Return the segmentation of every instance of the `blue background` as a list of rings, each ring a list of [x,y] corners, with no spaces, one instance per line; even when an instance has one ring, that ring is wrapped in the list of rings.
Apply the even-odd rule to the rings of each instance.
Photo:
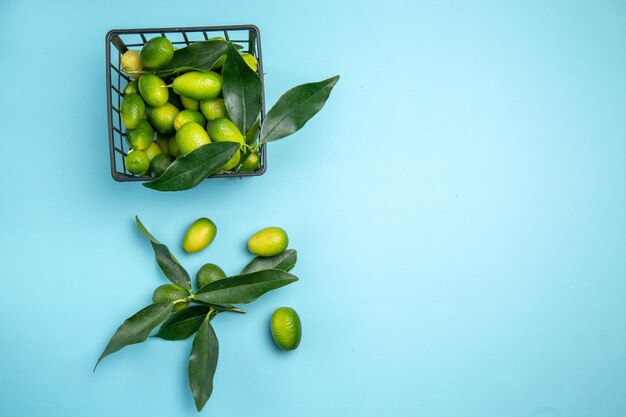
[[[134,228],[133,216],[138,213],[152,232],[167,244],[193,274],[206,261],[218,262],[231,275],[249,261],[244,242],[255,230],[270,225],[284,226],[300,256],[295,272],[302,280],[251,303],[247,316],[221,315],[214,324],[222,346],[214,393],[202,415],[235,416],[616,416],[626,414],[626,6],[624,2],[513,1],[453,2],[244,1],[216,2],[103,1],[96,4],[74,1],[4,1],[0,2],[3,82],[0,104],[3,144],[0,217],[0,271],[2,306],[0,317],[0,412],[13,416],[196,416],[185,376],[190,344],[156,340],[126,349],[105,360],[94,376],[92,366],[119,323],[150,301],[152,288],[166,281],[155,266],[149,245]],[[106,128],[104,34],[113,28],[237,24],[254,23],[261,28],[269,105],[291,86],[339,74],[343,76],[324,110],[297,135],[269,146],[269,168],[265,176],[240,180],[211,180],[186,193],[160,194],[136,184],[116,183],[110,178]],[[295,307],[302,319],[305,333],[299,350],[286,354],[274,347],[267,327],[272,310],[283,305]],[[179,245],[186,226],[203,215],[218,224],[218,237],[210,248],[196,255],[185,255]]]

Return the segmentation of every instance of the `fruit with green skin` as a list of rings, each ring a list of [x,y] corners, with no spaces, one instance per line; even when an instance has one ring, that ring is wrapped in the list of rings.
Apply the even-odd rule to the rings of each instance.
[[[122,121],[127,129],[135,129],[142,119],[146,109],[144,101],[139,94],[130,93],[132,94],[124,96],[120,105],[120,113]]]
[[[137,150],[133,150],[127,154],[125,161],[126,169],[132,174],[139,175],[143,174],[149,170],[150,161],[144,152]]]
[[[211,120],[219,118],[228,118],[228,115],[224,100],[223,98],[216,98],[214,99],[201,101],[199,106],[202,113],[207,120]]]
[[[174,160],[174,158],[168,154],[162,153],[155,156],[150,163],[150,172],[154,177],[158,177],[164,173]]]
[[[131,94],[139,94],[138,84],[138,80],[131,80],[126,86],[123,91],[124,96]]]
[[[184,155],[188,154],[201,146],[211,143],[210,137],[200,124],[193,122],[188,122],[179,129],[176,133],[176,142],[178,149],[178,151]]]
[[[260,157],[258,153],[254,152],[248,155],[244,160],[241,167],[240,171],[245,172],[257,172],[260,167]]]
[[[276,227],[268,227],[259,231],[250,237],[248,241],[248,248],[250,252],[256,255],[264,257],[275,256],[283,252],[287,247],[289,242],[287,234],[282,228]]]
[[[169,154],[169,136],[159,133],[157,133],[156,137],[156,141],[159,146],[161,149],[162,153],[167,154]]]
[[[133,50],[128,50],[122,55],[120,59],[120,63],[122,70],[127,74],[133,79],[137,79],[141,76],[142,64],[141,56],[139,51]]]
[[[143,151],[150,161],[151,161],[158,155],[162,153],[162,151],[159,145],[155,142],[151,142],[151,144]]]
[[[169,94],[167,86],[163,80],[155,75],[151,74],[145,74],[139,78],[138,86],[141,96],[147,104],[153,107],[158,107],[163,105],[168,102]]]
[[[258,62],[256,58],[252,55],[248,53],[246,53],[241,55],[244,60],[249,67],[255,72],[257,72],[258,66]]]
[[[222,76],[212,71],[201,72],[199,71],[191,71],[175,78],[173,82],[173,88],[174,92],[182,96],[196,100],[210,100],[218,97],[221,92],[222,84]]]
[[[165,103],[163,106],[148,108],[148,118],[156,131],[162,134],[167,135],[173,134],[175,132],[174,121],[179,112],[177,107],[170,103]]]
[[[243,136],[233,122],[228,119],[221,117],[207,122],[207,131],[211,139],[216,142],[233,142],[243,144],[245,143]]]
[[[151,125],[145,120],[141,120],[135,129],[125,131],[125,137],[127,142],[132,149],[142,151],[146,149],[150,146],[153,141],[154,135],[154,131]]]
[[[174,129],[179,130],[182,126],[188,122],[192,121],[202,125],[206,122],[204,116],[199,111],[186,109],[179,112],[174,120]]]
[[[195,253],[205,248],[214,240],[217,231],[216,226],[209,218],[200,218],[193,222],[185,234],[183,241],[183,248],[189,253]]]
[[[154,303],[167,302],[171,302],[179,300],[184,299],[190,295],[186,290],[179,286],[174,284],[165,284],[158,287],[154,290],[152,299]],[[173,312],[179,311],[185,308],[189,305],[189,301],[179,302],[174,305]]]
[[[284,350],[288,351],[296,349],[300,344],[302,333],[302,327],[300,318],[294,309],[289,307],[281,307],[274,311],[271,320],[271,332],[274,340],[278,347]]]
[[[162,37],[156,37],[149,40],[143,46],[140,54],[143,65],[147,68],[154,69],[159,68],[169,63],[173,57],[174,51],[172,43],[166,38],[161,36]]]
[[[241,152],[237,151],[222,168],[222,169],[227,171],[232,169],[236,167],[239,163],[241,158]]]
[[[212,263],[208,263],[203,265],[197,273],[196,276],[197,287],[200,288],[212,282],[226,278],[226,273],[217,265]]]
[[[181,103],[182,105],[185,109],[194,110],[199,110],[199,107],[200,103],[198,100],[194,100],[183,96],[180,96]]]

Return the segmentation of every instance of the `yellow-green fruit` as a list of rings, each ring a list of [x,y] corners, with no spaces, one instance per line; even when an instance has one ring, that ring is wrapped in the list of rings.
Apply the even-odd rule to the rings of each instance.
[[[169,153],[175,158],[179,156],[179,151],[175,136],[171,136],[169,140]]]
[[[244,60],[249,67],[255,72],[257,72],[258,65],[258,61],[257,60],[253,55],[246,53],[241,55]]]
[[[222,168],[224,170],[230,170],[237,166],[239,164],[241,157],[241,152],[237,151]]]
[[[138,85],[140,93],[142,97],[148,105],[155,107],[161,106],[168,102],[169,93],[165,82],[160,78],[152,74],[144,74],[139,80]]]
[[[226,106],[223,98],[214,98],[216,99],[201,101],[200,104],[200,110],[204,116],[208,120],[212,120],[218,118],[228,118]]]
[[[158,144],[155,142],[153,142],[143,151],[150,161],[152,161],[154,157],[162,153],[162,151]]]
[[[148,171],[149,167],[150,161],[146,155],[143,151],[133,150],[128,153],[125,161],[126,169],[132,174],[139,175],[143,174]]]
[[[276,227],[269,227],[259,231],[250,237],[248,241],[248,248],[250,252],[258,256],[265,257],[276,256],[283,252],[288,247],[288,237],[286,232],[282,228]]]
[[[226,61],[227,58],[226,55],[223,55],[217,60],[211,68],[211,70],[220,70],[223,66],[223,65]]]
[[[209,218],[200,218],[192,223],[192,224],[188,229],[184,237],[183,244],[183,248],[189,253],[195,253],[207,247],[215,238],[217,230],[215,225]]]
[[[192,121],[202,125],[206,122],[204,116],[199,111],[186,109],[179,112],[174,120],[174,128],[177,130],[181,128],[185,124]]]
[[[186,109],[193,110],[199,110],[200,101],[196,100],[195,100],[182,96],[180,98],[182,106]]]
[[[174,160],[174,158],[167,153],[162,153],[157,155],[151,160],[149,169],[152,176],[157,177],[163,174]]]
[[[210,137],[200,124],[193,122],[188,122],[179,129],[176,133],[176,142],[179,152],[185,156],[199,147],[211,143]]]
[[[128,83],[124,89],[123,92],[124,95],[135,94],[139,94],[138,84],[138,80],[133,80]]]
[[[196,100],[210,100],[219,96],[222,86],[222,76],[212,71],[201,72],[197,71],[192,71],[176,77],[173,82],[173,90],[179,95]]]
[[[201,288],[206,285],[212,282],[226,278],[226,274],[217,264],[207,263],[200,268],[196,275],[196,279],[198,288]]]
[[[207,122],[207,131],[212,140],[216,142],[233,142],[245,144],[243,136],[237,127],[228,119],[222,117]]]
[[[274,311],[271,320],[271,332],[274,340],[278,347],[284,350],[288,351],[296,349],[300,344],[302,333],[302,327],[300,319],[298,315],[294,309],[289,307],[281,307]]]
[[[173,284],[165,284],[158,287],[154,290],[152,299],[153,303],[166,302],[172,302],[178,300],[184,299],[189,296],[189,292],[177,285]],[[179,302],[174,305],[173,312],[179,311],[185,308],[189,305],[189,302]]]
[[[120,63],[122,70],[132,78],[137,79],[141,76],[142,64],[141,56],[139,51],[133,50],[128,50],[121,56]]]
[[[157,143],[161,149],[162,153],[167,154],[169,154],[169,136],[159,133],[157,133],[156,137],[156,141]]]
[[[260,157],[258,153],[250,153],[244,160],[241,167],[240,171],[245,172],[256,172],[260,167]]]
[[[133,129],[137,127],[143,116],[146,108],[143,99],[137,94],[130,94],[124,97],[120,105],[120,113],[122,121],[127,129]]]
[[[125,135],[127,142],[132,149],[142,151],[148,148],[153,142],[154,135],[154,131],[149,123],[145,120],[141,120],[135,129],[125,131]]]
[[[166,135],[173,134],[175,130],[174,125],[174,121],[179,112],[177,107],[170,103],[166,103],[163,105],[158,107],[148,108],[148,117],[155,130],[160,133]]]
[[[174,51],[172,44],[166,37],[156,37],[147,41],[142,48],[141,53],[141,58],[143,65],[147,68],[154,69],[159,68],[169,63],[173,57]]]

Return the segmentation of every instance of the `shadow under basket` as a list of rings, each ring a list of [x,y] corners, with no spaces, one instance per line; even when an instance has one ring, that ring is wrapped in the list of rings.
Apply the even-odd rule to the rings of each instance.
[[[130,49],[140,50],[149,39],[161,36],[168,38],[176,48],[182,48],[198,41],[208,40],[217,37],[221,37],[241,47],[240,51],[254,55],[258,62],[258,72],[262,83],[261,98],[261,123],[265,117],[265,102],[263,72],[263,67],[259,29],[253,25],[237,25],[235,26],[224,26],[169,28],[128,29],[117,29],[109,31],[106,36],[106,73],[108,130],[111,172],[113,179],[120,182],[143,181],[151,181],[153,177],[134,175],[128,172],[125,165],[125,158],[130,149],[124,137],[124,128],[119,111],[124,89],[131,80],[121,69],[120,60],[123,53]],[[258,176],[265,173],[267,166],[267,153],[265,144],[259,148],[260,162],[260,168],[254,172],[228,172],[210,175],[209,178]]]

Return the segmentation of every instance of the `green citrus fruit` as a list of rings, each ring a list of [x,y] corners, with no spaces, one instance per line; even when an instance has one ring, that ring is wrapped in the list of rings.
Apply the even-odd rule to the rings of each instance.
[[[200,102],[198,100],[194,100],[183,96],[180,96],[181,103],[184,108],[190,110],[194,110],[198,111]]]
[[[159,146],[161,149],[162,153],[169,154],[169,141],[170,137],[166,135],[159,133],[157,133],[156,137],[156,141]]]
[[[169,153],[175,158],[179,156],[179,151],[175,136],[171,136],[169,140]]]
[[[141,76],[142,64],[141,56],[139,51],[133,50],[128,50],[121,56],[120,63],[122,70],[132,78],[137,79]]]
[[[138,80],[131,80],[126,86],[123,91],[124,96],[131,94],[139,94],[138,84]]]
[[[257,72],[258,65],[258,61],[257,60],[253,55],[246,53],[241,55],[244,60],[249,67],[255,72]]]
[[[188,122],[179,129],[176,133],[176,142],[179,151],[184,155],[186,155],[201,146],[211,143],[210,137],[200,124],[193,122]]]
[[[183,248],[189,253],[195,253],[207,247],[215,238],[217,230],[215,225],[209,218],[200,218],[192,223],[185,235],[183,241]]]
[[[300,344],[302,333],[302,327],[300,319],[298,315],[294,309],[289,307],[281,307],[276,309],[271,318],[271,332],[274,340],[278,347],[284,350],[288,351],[296,349]]]
[[[145,112],[145,104],[141,97],[137,94],[131,94],[124,97],[120,105],[120,113],[122,121],[128,129],[132,129],[136,128],[139,123],[142,119],[143,115]]]
[[[217,98],[210,100],[205,100],[200,102],[200,110],[204,116],[208,120],[212,120],[218,118],[227,118],[228,116],[226,106],[223,98]]]
[[[138,87],[142,97],[148,105],[155,107],[161,106],[168,102],[169,93],[165,82],[160,78],[152,74],[145,74],[139,78]]]
[[[133,150],[128,153],[125,160],[126,168],[129,172],[136,175],[140,175],[148,171],[150,163],[150,161],[144,152],[137,150]]]
[[[241,167],[240,171],[247,172],[256,172],[260,167],[260,157],[258,153],[254,152],[248,155],[244,160]]]
[[[179,112],[178,108],[170,103],[166,103],[163,105],[158,107],[148,108],[148,118],[151,123],[157,132],[167,135],[173,134],[175,130],[174,125],[174,121]]]
[[[185,123],[192,121],[202,125],[206,122],[202,114],[196,110],[192,110],[186,109],[179,112],[174,120],[173,124],[175,129],[176,130],[180,129]]]
[[[226,278],[226,274],[217,264],[207,263],[200,268],[196,275],[196,279],[198,288],[201,288],[206,285],[212,282],[222,279]]]
[[[154,135],[154,131],[149,123],[145,120],[141,120],[135,129],[125,131],[126,140],[128,144],[133,150],[137,150],[142,151],[148,148],[153,141]]]
[[[237,127],[228,119],[221,117],[207,122],[207,131],[212,140],[216,142],[233,142],[245,144],[243,136]]]
[[[275,256],[283,252],[288,247],[288,237],[286,232],[282,228],[276,227],[269,227],[259,231],[249,238],[248,243],[248,248],[251,253],[263,257]]]
[[[143,64],[146,68],[155,69],[167,65],[173,57],[174,51],[172,44],[166,37],[157,37],[149,40],[143,45],[140,56]]]
[[[154,303],[165,302],[172,302],[177,300],[184,299],[189,296],[189,292],[177,285],[173,284],[165,284],[158,287],[154,290],[152,299]],[[185,308],[189,305],[189,302],[180,302],[175,304],[172,311],[176,312],[181,310]]]
[[[237,151],[222,168],[222,169],[227,171],[232,169],[238,165],[241,159],[241,152]]]
[[[162,151],[159,145],[155,142],[151,142],[151,144],[143,151],[150,161],[151,161],[158,155],[162,153]]]
[[[196,100],[210,100],[219,96],[222,86],[222,76],[212,71],[201,72],[197,71],[193,71],[181,75],[175,78],[173,82],[173,90],[179,95]]]
[[[163,174],[174,160],[174,158],[167,153],[162,153],[157,155],[151,160],[150,165],[150,172],[154,177],[158,177]]]

